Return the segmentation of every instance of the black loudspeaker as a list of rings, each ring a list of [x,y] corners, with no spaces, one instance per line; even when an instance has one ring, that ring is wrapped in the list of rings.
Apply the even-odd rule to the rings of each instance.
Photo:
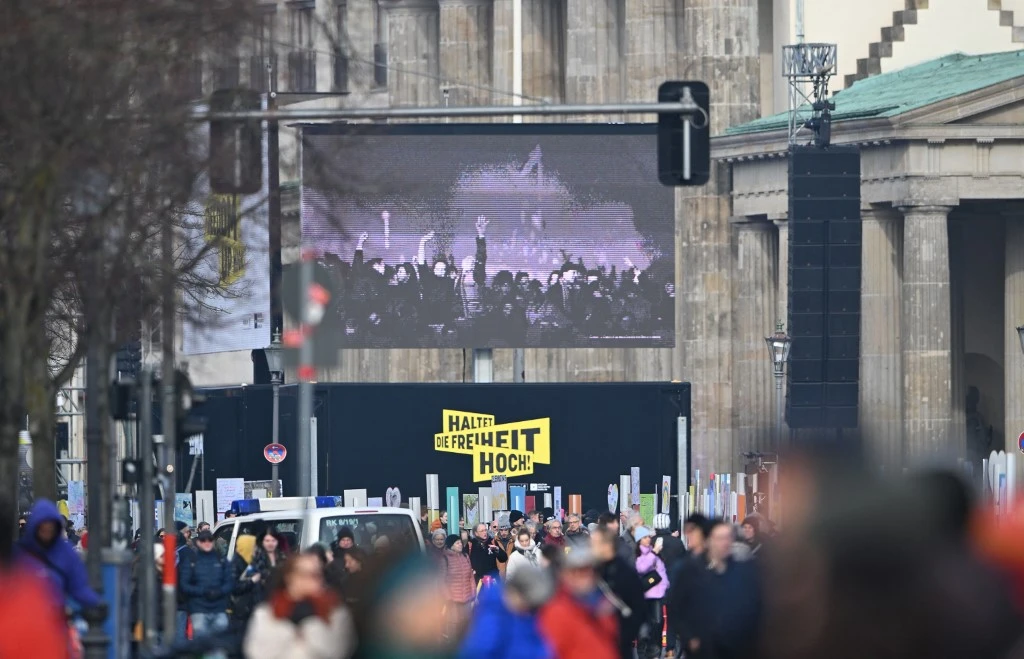
[[[792,428],[856,428],[858,415],[861,281],[860,152],[854,147],[797,147],[789,152],[789,309],[788,328],[792,343],[787,373],[788,395],[786,409],[787,423]]]

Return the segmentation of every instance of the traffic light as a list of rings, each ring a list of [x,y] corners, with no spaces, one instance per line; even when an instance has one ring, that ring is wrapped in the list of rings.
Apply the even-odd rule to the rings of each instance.
[[[176,408],[175,412],[176,434],[179,441],[185,441],[189,438],[204,433],[206,428],[206,419],[203,410],[206,399],[205,394],[195,391],[188,377],[184,372],[179,370],[175,374],[175,394]]]
[[[697,113],[659,114],[658,125],[658,170],[660,182],[667,186],[704,186],[710,178],[710,92],[707,84],[699,81],[667,81],[658,88],[658,103],[675,103],[693,101],[701,110]]]
[[[174,414],[176,435],[180,441],[185,441],[189,438],[203,433],[206,428],[206,418],[203,411],[206,400],[205,394],[195,391],[187,375],[178,369],[174,374],[175,402]],[[135,379],[124,379],[111,383],[110,394],[111,417],[116,420],[125,421],[132,419],[139,393],[139,388]],[[162,385],[160,379],[154,379],[152,389],[154,397],[154,403],[159,404],[162,400]]]
[[[137,379],[141,367],[142,359],[142,345],[141,340],[133,340],[124,344],[118,349],[116,357],[116,367],[118,375],[125,378]]]
[[[233,120],[215,119],[210,121],[210,159],[209,168],[210,188],[216,194],[254,194],[261,191],[263,175],[263,141],[262,121],[257,119]],[[217,90],[211,95],[210,112],[231,112],[258,111],[262,109],[262,99],[260,93],[250,90]]]

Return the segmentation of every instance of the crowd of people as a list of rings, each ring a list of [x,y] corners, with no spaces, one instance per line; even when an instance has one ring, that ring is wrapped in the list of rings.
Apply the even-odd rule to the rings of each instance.
[[[975,505],[964,482],[947,472],[922,473],[864,491],[835,473],[813,475],[794,459],[788,466],[786,532],[777,533],[769,519],[756,514],[737,524],[692,513],[679,528],[654,528],[636,512],[556,515],[553,510],[512,512],[491,522],[448,534],[447,517],[421,516],[424,545],[373,542],[364,546],[348,527],[339,528],[334,544],[298,549],[270,529],[238,537],[231,558],[216,543],[208,524],[176,526],[177,550],[170,557],[156,541],[153,557],[160,572],[174,560],[178,569],[178,629],[164,656],[245,657],[249,659],[480,659],[635,659],[683,657],[699,659],[937,658],[1024,659],[1024,557],[1019,540],[1024,530],[1024,503],[1016,516],[995,517]],[[64,604],[76,605],[86,616],[105,605],[88,584],[81,557],[66,538],[66,523],[52,503],[39,501],[16,538],[13,515],[0,510],[0,609],[0,657],[74,657]]]
[[[759,529],[768,521],[756,516],[744,520],[739,536],[732,524],[695,514],[686,519],[682,533],[676,527],[653,531],[636,512],[621,516],[609,513],[569,514],[564,523],[550,510],[521,513],[513,510],[508,519],[480,525],[459,535],[447,535],[439,520],[430,531],[431,555],[442,570],[448,602],[446,628],[454,638],[465,628],[459,656],[530,657],[561,659],[615,657],[647,659],[678,656],[727,658],[749,656],[755,645],[760,599],[756,562],[764,556],[765,536]],[[533,648],[524,654],[520,644],[505,644],[505,628],[523,629],[522,640]]]
[[[414,260],[386,264],[382,258],[365,259],[364,244],[370,239],[368,232],[361,235],[351,262],[330,253],[321,260],[331,276],[336,297],[333,314],[323,321],[336,327],[347,345],[366,347],[436,347],[474,345],[509,347],[552,345],[594,345],[635,342],[656,343],[660,336],[670,340],[674,321],[674,277],[671,267],[659,276],[653,267],[643,270],[626,263],[620,271],[613,265],[585,264],[583,259],[564,252],[552,253],[546,260],[552,264],[543,281],[525,270],[501,269],[488,280],[487,218],[477,220],[476,252],[458,263],[454,255],[443,255],[427,261],[427,244],[436,238],[433,232],[424,235]]]

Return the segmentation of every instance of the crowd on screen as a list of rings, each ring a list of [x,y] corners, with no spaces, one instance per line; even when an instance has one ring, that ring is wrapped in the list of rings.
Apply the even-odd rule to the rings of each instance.
[[[555,267],[543,282],[524,271],[499,270],[487,281],[487,219],[481,216],[476,223],[476,251],[458,263],[453,254],[427,262],[425,249],[434,236],[431,232],[421,238],[419,251],[414,262],[386,263],[382,258],[365,259],[363,248],[369,234],[361,234],[351,262],[330,253],[322,261],[335,279],[335,292],[341,296],[340,304],[334,305],[347,343],[380,348],[393,347],[483,345],[505,347],[556,345],[595,345],[611,341],[656,340],[672,333],[675,291],[672,275],[663,278],[629,264],[622,270],[589,264],[562,251],[560,267]]]

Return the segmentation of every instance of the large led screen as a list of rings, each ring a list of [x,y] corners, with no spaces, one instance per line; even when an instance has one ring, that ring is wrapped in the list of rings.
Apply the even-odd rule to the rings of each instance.
[[[322,328],[344,348],[673,346],[674,339],[674,195],[657,181],[656,135],[652,125],[486,124],[420,124],[393,126],[304,126],[302,169],[302,228],[304,244],[315,251],[330,274],[336,303],[330,305]]]

